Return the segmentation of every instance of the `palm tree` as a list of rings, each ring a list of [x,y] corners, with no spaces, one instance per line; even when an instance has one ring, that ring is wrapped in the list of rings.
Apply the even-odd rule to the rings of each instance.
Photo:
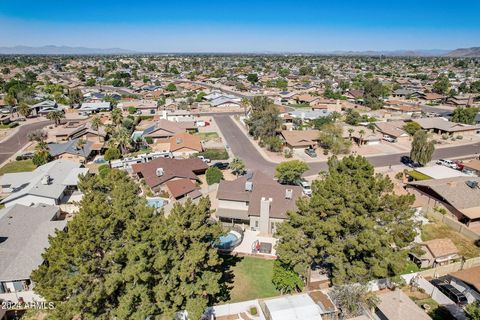
[[[112,116],[112,120],[113,124],[118,125],[120,125],[122,123],[123,117],[122,113],[120,109],[114,109],[111,114]]]
[[[84,148],[86,144],[86,140],[82,139],[78,139],[76,143],[76,146],[77,148],[82,150],[83,154],[83,155],[86,159],[85,151]]]
[[[119,127],[118,129],[113,132],[113,137],[112,135],[111,143],[115,145],[120,147],[122,154],[125,154],[127,150],[127,147],[131,145],[131,139],[129,131],[125,128],[123,127]]]
[[[236,176],[237,174],[237,176],[245,173],[245,164],[242,159],[235,157],[229,165],[229,167]]]
[[[103,125],[99,117],[97,116],[96,116],[91,119],[91,125],[92,129],[96,130],[99,141],[100,143],[100,139],[99,130],[102,125]]]
[[[360,138],[360,143],[359,145],[360,147],[363,142],[363,137],[365,133],[365,132],[362,128],[359,132]]]
[[[250,104],[250,100],[248,98],[244,97],[243,97],[240,104],[244,107],[244,112],[246,117],[247,115],[247,109]]]
[[[47,119],[54,121],[55,125],[56,126],[57,126],[61,123],[61,119],[65,118],[65,116],[63,112],[61,111],[52,111],[47,114]]]
[[[20,115],[24,117],[28,117],[29,116],[31,112],[31,108],[25,103],[20,103],[17,107],[17,111]]]

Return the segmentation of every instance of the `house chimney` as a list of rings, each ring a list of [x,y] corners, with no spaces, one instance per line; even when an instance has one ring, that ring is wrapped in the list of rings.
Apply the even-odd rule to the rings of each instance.
[[[250,181],[246,181],[245,184],[245,191],[251,192],[253,189],[253,183]]]
[[[267,198],[263,197],[261,198],[260,211],[259,228],[260,234],[269,235],[271,231],[270,228],[270,210],[271,206],[272,198]]]
[[[285,192],[285,199],[289,199],[289,200],[293,198],[293,189],[286,189]]]
[[[156,176],[160,177],[164,175],[164,169],[162,168],[157,168],[155,172],[156,174]]]
[[[50,183],[50,177],[49,175],[44,175],[46,176],[42,177],[41,182],[43,185],[49,185]]]

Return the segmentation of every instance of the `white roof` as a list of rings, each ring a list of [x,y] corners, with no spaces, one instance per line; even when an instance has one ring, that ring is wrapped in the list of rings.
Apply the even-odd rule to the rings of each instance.
[[[433,179],[440,179],[458,177],[463,177],[468,176],[460,171],[441,165],[432,165],[434,166],[417,168],[414,170],[430,177]]]
[[[322,310],[312,299],[308,294],[298,294],[300,295],[286,296],[264,301],[266,306],[271,316],[271,320],[321,320]]]
[[[75,186],[78,184],[79,176],[80,175],[84,175],[90,170],[87,168],[73,168],[68,174],[63,181],[62,184],[66,186]]]

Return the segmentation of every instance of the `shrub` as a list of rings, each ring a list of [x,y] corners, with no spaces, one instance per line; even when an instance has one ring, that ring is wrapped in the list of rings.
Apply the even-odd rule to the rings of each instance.
[[[118,159],[120,158],[120,150],[119,152],[118,148],[110,148],[105,152],[104,157],[104,159],[107,161]]]
[[[442,134],[442,136],[441,136],[443,140],[448,140],[449,137],[448,134]]]
[[[136,108],[132,106],[129,106],[127,109],[129,113],[130,114],[134,114],[136,112]]]
[[[281,150],[283,143],[283,142],[279,137],[275,136],[270,136],[272,137],[266,137],[262,139],[264,144],[267,146],[267,150],[275,152],[279,152]]]
[[[399,172],[395,175],[395,179],[400,180],[402,180],[404,175],[403,172]]]
[[[254,307],[250,307],[249,312],[252,316],[256,316],[258,312],[256,307],[252,306]]]
[[[457,140],[462,140],[463,138],[463,136],[461,135],[459,135],[457,136],[456,137]]]
[[[222,172],[219,168],[215,167],[210,167],[206,172],[206,176],[207,184],[210,185],[217,183],[219,183],[223,178],[223,174]]]
[[[153,144],[154,142],[153,143],[153,138],[151,137],[145,137],[145,140],[147,144]]]
[[[104,164],[100,166],[99,167],[98,169],[99,175],[102,179],[106,177],[111,170],[111,169],[108,164]]]

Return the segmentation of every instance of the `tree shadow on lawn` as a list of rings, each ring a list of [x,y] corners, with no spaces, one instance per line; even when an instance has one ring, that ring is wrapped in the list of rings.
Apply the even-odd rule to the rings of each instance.
[[[234,279],[233,267],[243,260],[243,257],[240,257],[228,254],[218,254],[222,260],[221,270],[223,274],[220,283],[221,289],[219,294],[215,298],[214,303],[225,302],[231,300],[231,291],[233,287]]]

